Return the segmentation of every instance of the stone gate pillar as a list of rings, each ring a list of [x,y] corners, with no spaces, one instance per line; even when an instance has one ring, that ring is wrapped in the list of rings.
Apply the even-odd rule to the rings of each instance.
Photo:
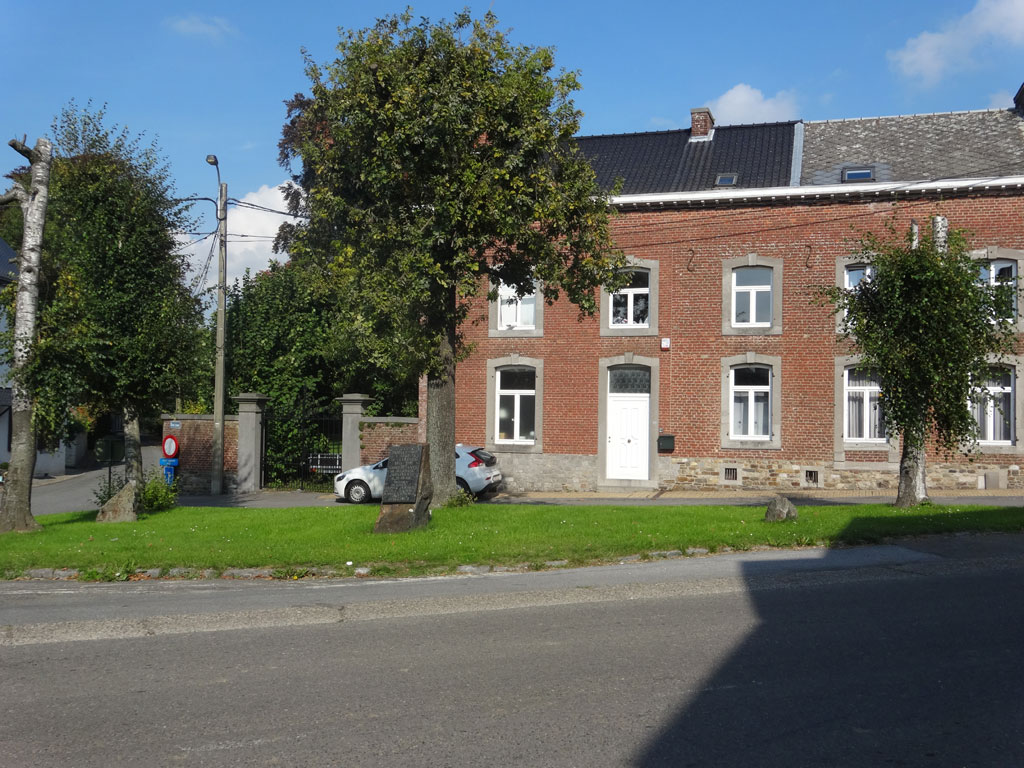
[[[265,395],[258,393],[243,393],[233,398],[238,404],[237,469],[237,493],[251,493],[260,490],[261,470],[263,455],[263,418],[266,402],[270,399]]]
[[[366,404],[373,399],[365,394],[347,393],[341,397],[334,399],[342,404],[342,472],[361,465],[360,424]]]

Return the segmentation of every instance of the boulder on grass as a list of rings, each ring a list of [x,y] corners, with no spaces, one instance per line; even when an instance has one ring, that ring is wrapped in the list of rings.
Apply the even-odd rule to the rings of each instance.
[[[96,518],[96,522],[133,522],[137,520],[135,501],[137,490],[137,484],[135,480],[131,480],[113,497],[104,504]]]
[[[795,520],[798,519],[798,513],[794,504],[787,498],[780,495],[777,495],[772,498],[767,507],[765,517],[765,521],[771,522],[791,519]]]

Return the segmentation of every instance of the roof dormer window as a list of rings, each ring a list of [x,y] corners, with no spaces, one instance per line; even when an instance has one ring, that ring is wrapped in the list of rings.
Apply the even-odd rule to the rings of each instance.
[[[716,176],[715,186],[723,187],[734,186],[738,185],[738,174],[734,173],[723,173]]]
[[[874,169],[870,167],[850,167],[842,169],[842,180],[844,183],[853,182],[867,182],[875,180]]]

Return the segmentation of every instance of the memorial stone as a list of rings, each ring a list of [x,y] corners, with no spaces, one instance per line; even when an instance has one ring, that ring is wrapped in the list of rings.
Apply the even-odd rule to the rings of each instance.
[[[431,519],[429,507],[432,497],[432,486],[430,475],[429,453],[425,444],[405,444],[391,447],[389,452],[388,471],[382,496],[381,511],[374,528],[375,533],[393,533],[404,532],[425,526]]]

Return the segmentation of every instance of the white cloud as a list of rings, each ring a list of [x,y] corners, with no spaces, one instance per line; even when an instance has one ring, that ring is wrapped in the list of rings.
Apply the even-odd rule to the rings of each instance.
[[[227,281],[229,285],[249,268],[254,272],[266,269],[271,260],[287,260],[287,254],[273,254],[272,245],[280,224],[285,221],[294,221],[290,216],[258,210],[241,205],[229,205],[227,217]],[[216,237],[210,237],[182,249],[188,255],[192,276],[200,275],[206,266],[206,273],[203,288],[215,287],[217,280],[217,260]],[[263,186],[254,192],[250,192],[239,198],[240,202],[280,211],[286,210],[286,204],[278,186]],[[183,246],[190,240],[186,238],[182,240]]]
[[[989,95],[989,108],[996,109],[1009,109],[1013,107],[1013,95],[1007,90],[1001,90]]]
[[[163,24],[184,37],[203,38],[211,40],[219,40],[226,36],[237,34],[237,29],[222,17],[204,17],[194,14],[184,17],[173,17],[165,19]]]
[[[792,91],[780,91],[767,99],[761,91],[745,83],[741,83],[734,86],[721,96],[708,102],[717,125],[776,122],[797,119],[798,111],[795,95]]]
[[[938,32],[926,31],[908,40],[901,50],[887,52],[890,62],[906,77],[919,80],[924,86],[934,86],[950,73],[973,65],[972,55],[980,46],[996,44],[1024,47],[1024,0],[979,0],[968,13],[949,22]]]
[[[229,282],[241,276],[247,268],[256,271],[266,269],[271,259],[286,260],[286,255],[273,253],[272,245],[280,224],[286,221],[295,221],[292,217],[236,205],[228,210],[228,274]],[[264,185],[254,192],[250,192],[239,198],[241,202],[281,211],[288,210],[279,185],[271,186]]]

